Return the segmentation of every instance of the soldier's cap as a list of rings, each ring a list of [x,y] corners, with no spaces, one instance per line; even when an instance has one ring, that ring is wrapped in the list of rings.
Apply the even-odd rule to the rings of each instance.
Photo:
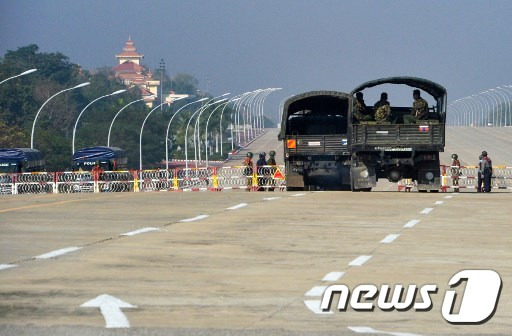
[[[414,91],[413,89],[413,94],[418,95],[420,95],[420,90],[419,89],[415,89]]]
[[[482,156],[486,156],[489,154],[485,151],[482,151],[482,155],[481,153]]]
[[[361,92],[357,92],[356,94],[356,98],[363,98],[363,93]]]
[[[388,94],[386,92],[382,92],[381,95],[381,99],[387,99],[388,98]]]

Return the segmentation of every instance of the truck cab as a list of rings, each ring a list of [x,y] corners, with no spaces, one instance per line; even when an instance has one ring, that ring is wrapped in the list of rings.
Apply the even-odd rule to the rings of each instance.
[[[350,146],[349,142],[351,126],[351,96],[345,93],[333,91],[311,91],[291,97],[284,103],[281,124],[281,129],[278,139],[283,142],[288,190],[338,190],[350,188]]]

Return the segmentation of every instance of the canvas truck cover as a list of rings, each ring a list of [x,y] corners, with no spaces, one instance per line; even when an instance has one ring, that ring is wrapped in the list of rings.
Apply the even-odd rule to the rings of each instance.
[[[97,146],[93,147],[81,149],[75,152],[73,156],[73,162],[88,162],[100,160],[106,160],[124,157],[126,156],[125,152],[123,149],[116,147]]]
[[[7,162],[9,163],[26,161],[27,162],[35,162],[42,161],[43,157],[42,153],[38,150],[29,148],[0,148],[0,162]]]
[[[324,105],[331,104],[333,100],[345,100],[349,101],[351,99],[351,95],[346,93],[334,91],[323,90],[321,91],[312,91],[293,96],[286,100],[283,106],[283,109],[281,125],[281,130],[278,136],[279,141],[285,139],[287,132],[287,123],[289,116],[301,110],[316,109],[320,108]]]

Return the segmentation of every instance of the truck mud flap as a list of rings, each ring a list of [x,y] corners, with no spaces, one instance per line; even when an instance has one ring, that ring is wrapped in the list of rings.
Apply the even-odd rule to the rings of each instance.
[[[352,185],[353,189],[364,189],[371,188],[376,186],[376,174],[374,166],[359,166],[357,167],[351,167],[351,175]]]

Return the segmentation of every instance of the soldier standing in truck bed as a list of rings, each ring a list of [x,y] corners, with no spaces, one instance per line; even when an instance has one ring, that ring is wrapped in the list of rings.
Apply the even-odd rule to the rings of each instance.
[[[371,111],[368,110],[365,104],[363,97],[363,93],[361,92],[357,92],[356,95],[356,100],[354,100],[353,109],[353,114],[357,122],[366,121],[370,121],[374,120]]]
[[[375,115],[375,119],[378,123],[385,122],[389,121],[391,113],[390,104],[388,100],[388,96],[386,92],[382,92],[381,95],[380,100],[375,103],[374,106]]]
[[[413,92],[414,103],[413,101],[412,111],[411,115],[404,116],[404,123],[408,124],[412,124],[416,123],[416,121],[420,120],[424,120],[428,119],[428,105],[427,101],[420,97],[420,90],[416,89]]]

